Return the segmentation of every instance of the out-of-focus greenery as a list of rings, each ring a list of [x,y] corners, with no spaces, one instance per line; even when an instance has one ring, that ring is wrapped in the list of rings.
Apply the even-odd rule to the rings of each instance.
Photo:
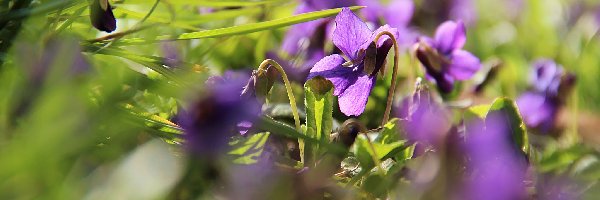
[[[110,0],[117,21],[117,30],[111,34],[98,31],[91,26],[87,0],[35,0],[17,10],[7,9],[22,0],[0,0],[0,24],[13,25],[11,29],[0,29],[0,45],[11,43],[6,51],[0,48],[0,180],[0,199],[154,199],[169,198],[173,189],[184,177],[187,158],[181,147],[183,140],[181,127],[173,123],[183,103],[197,98],[205,90],[204,82],[210,75],[218,75],[229,70],[255,70],[269,51],[278,51],[288,25],[337,14],[336,9],[289,19],[298,3],[280,0],[256,1]],[[542,142],[544,147],[532,153],[533,163],[542,172],[571,175],[584,183],[585,199],[596,199],[600,194],[600,155],[598,151],[600,144],[600,75],[600,20],[596,15],[600,2],[577,0],[523,0],[522,6],[511,7],[498,0],[477,0],[475,6],[477,20],[467,26],[468,41],[466,47],[485,63],[500,60],[503,64],[497,78],[477,97],[468,97],[477,104],[490,104],[497,97],[515,98],[527,89],[531,61],[541,57],[554,59],[577,76],[577,83],[557,121],[564,130],[560,137],[533,135],[529,140],[534,147]],[[378,165],[390,174],[401,171],[400,164],[373,163],[372,156],[381,161],[391,157],[403,166],[415,149],[400,139],[386,140],[394,128],[393,121],[385,126],[374,142],[375,155],[365,136],[359,136],[352,151],[356,153],[355,157],[347,158],[344,163],[356,163],[348,168],[370,169]],[[237,163],[252,162],[274,133],[262,133],[247,137],[234,138],[230,143],[235,149],[229,153]],[[359,119],[372,128],[376,128],[382,118],[391,77],[389,72],[373,89],[365,112]],[[339,181],[352,184],[362,178],[362,198],[384,197],[387,191],[379,188],[400,187],[405,183],[391,182],[382,175],[364,170],[353,175],[357,178]],[[410,26],[429,36],[442,21],[424,20],[432,14],[425,11],[429,1],[417,0],[414,19]],[[267,100],[270,105],[289,103],[282,84],[276,83]],[[406,52],[402,52],[400,78],[404,80],[409,69],[417,65]],[[299,107],[303,108],[305,92],[301,83],[292,85]],[[333,99],[333,124],[339,124],[346,119]],[[408,96],[413,83],[399,81],[398,96]],[[166,61],[173,52],[179,61],[172,65]],[[400,190],[387,196],[393,199],[407,191]],[[461,86],[467,91],[475,81],[468,81]],[[290,159],[285,161],[291,166],[302,165]],[[332,128],[318,126],[325,131]]]

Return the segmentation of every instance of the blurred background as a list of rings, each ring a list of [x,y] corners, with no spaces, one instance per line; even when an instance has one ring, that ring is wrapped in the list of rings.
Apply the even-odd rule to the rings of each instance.
[[[410,54],[419,35],[433,36],[438,25],[448,20],[463,20],[467,31],[466,49],[482,60],[482,67],[472,79],[461,82],[451,94],[443,97],[445,106],[460,110],[472,105],[491,104],[497,96],[516,100],[536,86],[534,66],[539,59],[551,60],[575,77],[568,90],[561,90],[557,95],[556,113],[548,127],[528,126],[529,143],[534,147],[529,160],[539,176],[528,179],[530,190],[536,190],[535,184],[559,182],[566,184],[569,192],[544,197],[541,193],[530,199],[600,199],[600,36],[600,2],[593,0],[464,0],[314,1],[269,1],[96,0],[0,0],[0,199],[246,199],[244,191],[211,186],[203,182],[194,182],[194,174],[190,174],[190,165],[195,162],[182,147],[184,140],[178,117],[187,104],[207,94],[205,82],[209,77],[232,71],[249,73],[268,58],[278,61],[288,73],[300,110],[304,110],[304,82],[309,69],[319,59],[337,51],[330,39],[333,15],[312,22],[312,28],[293,28],[301,25],[270,25],[262,29],[229,35],[216,33],[215,37],[172,39],[183,34],[281,19],[301,13],[355,5],[368,6],[354,12],[373,29],[384,24],[394,24],[400,31],[400,59],[396,106],[400,105],[400,99],[412,95],[412,84],[408,76],[413,69],[421,77],[426,72]],[[371,93],[365,112],[358,119],[370,129],[377,128],[382,118],[390,82],[393,55],[387,57],[388,68]],[[269,115],[280,116],[279,120],[293,126],[285,86],[277,80],[267,98]],[[93,6],[102,6],[105,1],[116,19],[116,29],[109,32],[98,30],[92,23],[99,18],[90,15]],[[399,199],[427,199],[426,189],[411,192],[410,187],[421,183],[403,181],[394,185],[383,198]],[[231,165],[226,173],[231,187],[242,188],[255,184],[267,172],[252,177]],[[359,187],[348,190],[357,193],[356,198],[382,198],[369,188]],[[230,144],[261,141],[262,145],[273,141],[254,135],[234,139]],[[334,127],[340,126],[347,118],[333,103]],[[266,199],[279,199],[290,196],[286,185],[282,183],[280,193],[274,193]],[[215,193],[235,193],[235,195],[213,196],[206,192],[186,191],[204,187]],[[247,150],[241,150],[244,155],[228,154],[235,159],[247,159]],[[454,112],[451,117],[455,124],[459,123],[462,113]],[[376,8],[383,14],[371,18],[368,10]],[[421,167],[435,161],[423,160],[417,166]],[[517,104],[522,111],[531,104]],[[260,157],[261,149],[250,158]],[[390,6],[398,2],[404,6]],[[290,33],[304,33],[297,37]]]

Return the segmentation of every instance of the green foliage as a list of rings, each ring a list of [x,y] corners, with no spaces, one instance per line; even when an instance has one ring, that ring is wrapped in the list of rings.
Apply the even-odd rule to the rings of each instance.
[[[484,121],[488,116],[492,115],[496,118],[493,119],[500,119],[503,123],[507,123],[510,133],[512,140],[519,149],[525,153],[529,153],[529,144],[527,132],[526,127],[515,103],[515,102],[507,98],[498,98],[490,105],[482,105],[474,106],[469,108],[465,111],[464,116],[465,121],[469,124],[478,123],[475,121]],[[470,127],[465,127],[468,129]]]
[[[167,39],[184,40],[208,38],[215,38],[236,35],[246,34],[265,30],[274,29],[308,21],[316,20],[317,19],[336,15],[341,9],[331,9],[300,14],[290,17],[263,22],[253,23],[230,27],[194,32],[186,33],[176,36],[162,36],[158,39]],[[142,43],[146,40],[137,38],[139,39],[129,39],[124,42],[126,43]],[[351,7],[349,9],[355,10],[363,8],[359,6]]]
[[[333,92],[334,86],[330,81],[320,77],[316,77],[307,81],[304,86],[305,90],[305,95],[306,123],[306,130],[305,134],[310,137],[314,138],[323,142],[329,142],[329,136],[332,132],[333,120],[332,114],[333,108]],[[307,145],[302,141],[299,141],[300,145],[300,151],[303,156],[305,165],[310,166],[314,161],[317,155],[320,155],[325,152],[317,145],[313,146]]]
[[[233,163],[240,164],[252,164],[256,162],[258,157],[262,154],[265,144],[269,138],[270,132],[263,132],[261,133],[257,133],[252,135],[248,137],[238,137],[233,140],[229,144],[232,148],[228,154],[232,156]]]

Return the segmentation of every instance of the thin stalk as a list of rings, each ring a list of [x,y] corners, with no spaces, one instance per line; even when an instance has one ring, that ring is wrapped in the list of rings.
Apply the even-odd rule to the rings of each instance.
[[[382,31],[384,32],[381,32],[375,37],[374,42],[377,43],[381,36],[386,35],[392,40],[394,49],[394,65],[392,73],[392,78],[391,85],[389,89],[388,94],[386,105],[386,109],[382,120],[381,126],[385,125],[389,119],[389,114],[390,114],[393,103],[394,94],[396,89],[397,75],[398,66],[399,58],[399,50],[398,46],[397,41],[393,34],[387,31]],[[413,76],[411,71],[409,77],[412,79]]]
[[[386,105],[386,109],[381,123],[382,128],[388,122],[391,109],[393,102],[394,95],[396,88],[397,74],[399,58],[399,50],[396,38],[393,34],[387,31],[383,31],[376,36],[374,40],[375,44],[382,37],[380,36],[386,35],[392,40],[394,49],[394,65],[392,73],[392,78],[391,85],[389,89],[388,94]],[[364,133],[365,136],[370,148],[373,153],[373,160],[377,167],[378,167],[382,174],[386,174],[382,166],[375,148],[367,134],[368,133]]]
[[[284,82],[284,83],[290,103],[291,108],[295,123],[295,126],[298,131],[301,131],[300,121],[295,98],[293,94],[293,93],[290,82],[283,68],[275,61],[271,59],[266,59],[259,65],[258,70],[265,70],[266,72],[268,65],[275,67],[275,68],[281,75]]]

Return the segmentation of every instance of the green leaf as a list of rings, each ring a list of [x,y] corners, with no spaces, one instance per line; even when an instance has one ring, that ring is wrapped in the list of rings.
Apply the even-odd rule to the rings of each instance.
[[[283,2],[284,1],[278,0],[253,1],[233,1],[226,0],[228,1],[216,0],[197,0],[193,1],[185,0],[169,0],[168,3],[175,5],[189,5],[207,7],[236,7],[257,6],[271,4]],[[145,4],[149,2],[146,0],[128,0],[124,3],[131,4]]]
[[[190,39],[211,38],[220,37],[243,34],[278,28],[300,23],[314,20],[335,15],[341,11],[341,7],[336,9],[331,9],[325,10],[306,13],[293,16],[285,18],[262,22],[241,25],[232,27],[209,30],[182,34],[175,39],[182,40]],[[359,6],[351,7],[349,9],[355,10],[363,8]]]
[[[368,192],[375,197],[383,199],[385,199],[387,189],[388,189],[391,184],[391,180],[385,177],[380,174],[374,173],[369,176],[363,181],[362,185],[362,189],[367,192]]]
[[[399,125],[400,119],[396,118],[394,118],[384,125],[383,129],[379,135],[375,138],[374,142],[385,144],[387,144],[395,142],[400,140],[400,134],[401,130]]]
[[[332,153],[342,153],[347,151],[343,146],[334,144],[316,139],[308,136],[299,132],[294,128],[286,124],[277,121],[267,116],[260,117],[257,125],[259,128],[267,130],[272,134],[276,134],[290,138],[302,139],[304,142],[317,144],[321,147]]]
[[[369,169],[373,168],[375,164],[373,161],[373,157],[374,157],[380,160],[384,160],[388,158],[391,158],[400,153],[407,148],[406,141],[400,141],[394,142],[387,144],[378,143],[374,142],[372,144],[375,152],[373,152],[367,139],[364,135],[358,135],[354,145],[354,152],[361,165],[362,169]]]
[[[158,42],[161,40],[184,40],[208,38],[214,38],[244,34],[279,28],[296,24],[311,21],[322,18],[333,16],[337,14],[341,11],[340,7],[335,9],[330,9],[300,14],[289,17],[263,22],[253,23],[230,27],[195,32],[185,33],[178,36],[164,36],[158,37],[160,40],[153,41],[137,38],[123,40],[120,42],[126,44],[128,43],[133,44],[137,43]],[[357,10],[363,8],[362,6],[349,7],[352,10]]]
[[[511,138],[515,145],[519,147],[521,151],[527,154],[529,151],[529,144],[528,137],[525,124],[524,124],[519,112],[518,108],[515,102],[511,99],[502,97],[495,99],[491,105],[479,105],[468,108],[464,114],[464,120],[473,123],[473,120],[480,120],[484,121],[491,115],[498,117],[505,120],[508,125],[509,131],[510,129]],[[466,127],[467,129],[470,127]]]
[[[493,115],[499,115],[508,121],[511,134],[513,141],[525,153],[529,152],[529,143],[525,124],[524,124],[521,116],[520,116],[518,108],[515,102],[507,98],[497,98],[492,104],[486,116]]]
[[[233,140],[228,144],[233,148],[228,154],[234,157],[233,162],[237,164],[251,164],[256,162],[258,157],[262,154],[265,144],[269,137],[270,133],[268,132],[264,132],[260,133],[254,134],[248,137],[238,137]]]
[[[334,87],[332,83],[324,78],[319,76],[309,80],[304,84],[305,92],[306,124],[307,128],[305,133],[308,136],[324,142],[329,141],[329,135],[332,131],[333,121],[332,113],[333,109],[333,89]],[[321,154],[323,150],[320,150],[318,145],[314,146],[307,146],[304,142],[300,141],[300,150],[308,158],[304,158],[305,163],[310,164],[316,156]]]
[[[483,119],[485,119],[485,117],[490,109],[491,105],[487,105],[483,104],[485,105],[480,105],[472,106],[468,108],[466,113],[465,114],[465,118],[468,119],[475,118],[475,117]]]
[[[552,149],[552,152],[546,153],[542,158],[539,163],[539,167],[538,167],[541,172],[558,171],[562,171],[571,165],[578,159],[582,157],[589,152],[586,148],[580,145],[575,145],[568,148],[562,149]],[[553,148],[558,148],[557,146],[553,146]]]

